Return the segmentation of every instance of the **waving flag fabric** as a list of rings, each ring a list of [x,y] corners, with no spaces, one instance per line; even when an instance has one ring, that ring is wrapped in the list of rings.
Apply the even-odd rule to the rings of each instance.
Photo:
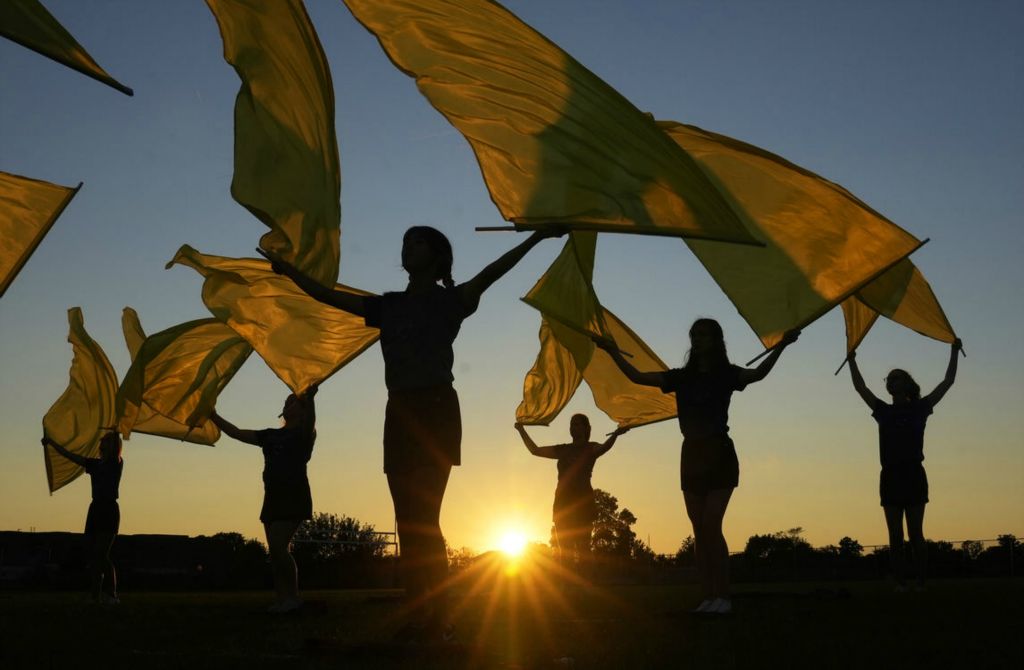
[[[334,97],[329,69],[318,39],[301,0],[275,0],[269,3],[240,0],[207,0],[217,20],[224,43],[224,58],[234,67],[242,82],[235,104],[235,134],[234,175],[231,188],[233,198],[272,230],[262,237],[260,247],[276,252],[321,284],[332,286],[338,277],[340,221],[340,170],[334,122]]]
[[[631,356],[633,365],[643,371],[667,370],[666,366],[642,340],[612,313],[600,305],[591,284],[596,246],[596,233],[570,233],[562,252],[523,300],[540,311],[543,316],[540,334],[541,349],[533,367],[525,379],[523,400],[517,410],[517,420],[525,424],[549,424],[568,403],[582,379],[591,388],[596,406],[621,426],[637,426],[676,416],[674,396],[651,387],[634,384],[622,373],[608,354],[594,346],[591,335],[613,339],[619,348]]]
[[[662,129],[697,161],[749,227],[768,246],[759,249],[685,240],[766,347],[774,346],[787,330],[806,326],[905,258],[922,243],[838,185],[762,149],[719,134],[673,122],[659,122]]]
[[[177,253],[167,267],[177,263],[191,267],[205,277],[202,293],[204,303],[215,317],[228,325],[254,348],[279,378],[297,394],[301,394],[311,385],[320,383],[372,345],[379,338],[379,330],[365,326],[363,318],[323,304],[307,296],[288,278],[274,273],[267,261],[254,259],[235,259],[202,254],[186,244]],[[338,288],[364,295],[373,294],[338,284]]]
[[[71,188],[15,175],[0,171],[0,261],[0,298],[2,296],[70,201],[77,193],[81,185]]]
[[[87,458],[98,457],[100,438],[112,428],[115,420],[115,395],[117,391],[116,374],[102,349],[86,332],[81,308],[75,307],[68,310],[69,328],[68,341],[72,344],[73,356],[68,387],[42,418],[44,435],[71,452]],[[84,472],[84,468],[68,460],[49,447],[43,447],[48,485],[51,493],[68,484]]]
[[[74,38],[46,9],[38,0],[1,0],[0,5],[0,35],[107,85],[129,96],[133,95],[133,91],[111,77],[104,69],[100,67]]]
[[[955,333],[931,288],[921,271],[907,258],[883,274],[843,302],[843,308],[847,331],[847,352],[857,348],[880,314],[927,337],[951,344],[956,338]]]
[[[415,79],[420,92],[469,140],[492,198],[504,218],[523,228],[543,227],[553,223],[578,229],[670,235],[757,244],[716,189],[688,155],[662,133],[655,123],[610,86],[496,2],[482,0],[344,0],[351,12],[377,39],[396,67]]]
[[[232,329],[214,319],[199,320],[173,327],[147,338],[134,309],[124,308],[122,325],[132,364],[117,393],[116,402],[119,430],[126,439],[134,431],[200,444],[211,445],[219,439],[220,431],[208,418],[217,396],[253,351]]]

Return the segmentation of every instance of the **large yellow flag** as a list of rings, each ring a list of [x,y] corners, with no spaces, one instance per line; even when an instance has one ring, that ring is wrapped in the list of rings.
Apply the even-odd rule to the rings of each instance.
[[[176,254],[167,267],[177,263],[191,267],[204,276],[203,301],[214,316],[228,325],[254,348],[274,372],[294,393],[301,394],[310,386],[322,382],[374,343],[379,338],[379,330],[365,326],[363,318],[316,301],[303,292],[289,278],[273,273],[268,261],[253,259],[235,259],[202,254],[186,244]],[[371,293],[338,284],[339,289],[366,295]]]
[[[68,310],[69,328],[68,340],[74,350],[68,387],[42,418],[44,435],[71,452],[87,458],[98,457],[100,438],[112,429],[115,419],[115,396],[117,389],[116,374],[102,349],[86,332],[81,308],[75,307]],[[84,472],[84,468],[63,457],[50,447],[43,447],[49,489],[51,493],[68,484]]]
[[[622,427],[638,426],[674,417],[676,413],[674,397],[655,388],[632,383],[620,370],[608,354],[594,346],[591,335],[613,339],[618,347],[632,357],[632,364],[642,371],[662,371],[668,368],[641,339],[612,313],[600,305],[592,286],[592,280],[597,233],[572,232],[562,252],[523,300],[540,311],[543,316],[540,334],[541,349],[533,367],[525,379],[523,400],[517,410],[517,422],[548,425],[568,403],[582,379],[586,381],[592,392],[596,406]]]
[[[499,4],[486,0],[344,0],[351,12],[377,39],[395,65],[415,79],[420,92],[464,135],[473,148],[492,199],[504,218],[525,229],[557,224],[578,229],[670,235],[757,244],[716,189],[688,155],[660,132],[655,123],[610,86]]]
[[[242,82],[235,104],[234,175],[231,188],[233,198],[271,229],[260,241],[261,248],[274,251],[325,286],[333,285],[338,277],[340,220],[340,171],[334,121],[334,99],[330,72],[320,44],[301,0],[248,1],[244,0],[206,0],[219,25],[224,44],[224,57],[235,69]]]
[[[922,243],[838,185],[762,149],[725,136],[674,122],[659,122],[660,127],[696,160],[752,231],[768,245],[762,249],[685,240],[766,347],[776,345],[787,330],[806,326],[898,263]]]
[[[119,431],[127,439],[133,431],[211,446],[220,437],[220,431],[208,418],[218,395],[248,357],[252,350],[245,341],[227,326],[214,319],[205,319],[186,323],[146,337],[135,310],[125,307],[122,318],[122,325],[132,364],[117,392],[116,403]]]
[[[72,188],[32,179],[0,171],[0,252],[0,298],[2,296],[57,219],[82,185]]]
[[[0,35],[107,85],[129,96],[133,95],[133,91],[111,77],[104,69],[100,67],[74,38],[46,9],[38,0],[1,0],[0,5]]]
[[[956,337],[955,333],[931,288],[921,272],[909,259],[905,259],[862,288],[842,303],[846,324],[848,353],[857,348],[878,317],[882,315],[923,335],[947,343],[952,343]]]

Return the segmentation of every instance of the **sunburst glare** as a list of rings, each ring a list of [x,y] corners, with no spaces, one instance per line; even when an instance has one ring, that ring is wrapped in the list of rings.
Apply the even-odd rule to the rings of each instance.
[[[517,530],[507,530],[501,536],[498,543],[498,548],[509,558],[520,558],[523,554],[527,546],[527,539],[524,532]]]

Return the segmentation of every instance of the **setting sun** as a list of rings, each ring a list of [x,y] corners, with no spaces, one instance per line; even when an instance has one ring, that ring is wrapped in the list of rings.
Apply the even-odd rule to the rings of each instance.
[[[527,545],[527,538],[523,532],[516,530],[509,530],[502,534],[498,543],[498,548],[507,556],[511,558],[517,558],[522,555]]]

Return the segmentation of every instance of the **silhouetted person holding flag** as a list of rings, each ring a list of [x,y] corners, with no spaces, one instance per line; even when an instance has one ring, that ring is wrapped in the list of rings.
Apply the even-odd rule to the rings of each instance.
[[[46,436],[40,440],[44,446],[50,446],[63,457],[85,468],[90,477],[92,498],[88,509],[84,535],[92,542],[91,577],[91,590],[93,602],[104,604],[119,604],[116,571],[110,557],[110,551],[119,529],[120,520],[119,495],[119,486],[123,470],[121,435],[111,430],[100,439],[100,458],[87,458],[69,451]]]
[[[301,397],[291,393],[287,398],[280,416],[284,421],[283,427],[258,430],[239,429],[214,411],[210,418],[225,434],[237,440],[260,447],[264,457],[263,477],[265,493],[260,519],[264,526],[273,571],[276,599],[268,611],[282,614],[298,610],[303,604],[297,589],[297,567],[290,551],[290,542],[301,522],[312,518],[313,511],[307,468],[316,440],[314,398],[319,388],[312,386]]]
[[[456,285],[452,278],[453,250],[444,234],[430,226],[409,227],[403,237],[401,260],[409,278],[406,290],[368,297],[319,284],[273,253],[257,250],[272,262],[274,270],[291,278],[296,285],[316,300],[364,318],[366,325],[379,328],[388,394],[383,438],[385,471],[394,506],[401,553],[402,577],[413,616],[398,636],[411,641],[445,640],[452,637],[443,588],[447,573],[447,553],[439,522],[441,506],[452,466],[461,464],[461,417],[458,397],[453,387],[453,344],[463,320],[474,312],[484,291],[513,267],[543,238],[558,236],[564,231],[538,231],[490,264],[468,282]]]
[[[959,354],[963,344],[958,337],[951,345],[950,357],[945,377],[930,394],[922,398],[919,386],[909,373],[901,369],[892,369],[885,378],[886,388],[892,398],[891,404],[879,399],[867,388],[856,362],[856,352],[850,352],[848,358],[852,381],[855,389],[872,411],[872,417],[878,422],[881,469],[879,490],[888,530],[892,571],[900,591],[906,590],[903,554],[904,536],[903,521],[904,517],[913,552],[918,588],[923,588],[926,571],[926,550],[923,532],[923,518],[928,496],[928,483],[924,467],[923,440],[927,418],[955,381]]]
[[[687,513],[693,527],[697,564],[703,600],[694,611],[698,613],[727,614],[732,611],[729,587],[728,548],[722,530],[724,515],[734,488],[738,486],[739,471],[737,455],[728,431],[728,411],[732,393],[765,378],[774,366],[783,350],[798,338],[800,331],[789,331],[755,369],[746,369],[729,363],[722,327],[714,319],[700,318],[693,323],[689,332],[691,347],[683,367],[662,372],[641,372],[635,369],[611,342],[595,337],[595,343],[609,354],[630,380],[637,384],[659,387],[663,392],[675,392],[679,425],[684,438],[681,457],[681,482]]]
[[[590,442],[591,427],[588,417],[583,414],[574,414],[570,421],[571,443],[540,447],[528,435],[523,424],[517,422],[514,426],[531,454],[539,457],[557,459],[558,477],[553,506],[553,520],[559,559],[564,568],[572,568],[577,562],[580,568],[589,563],[591,534],[594,521],[597,513],[591,479],[595,462],[613,447],[618,437],[630,429],[621,427],[617,428],[604,443]]]

